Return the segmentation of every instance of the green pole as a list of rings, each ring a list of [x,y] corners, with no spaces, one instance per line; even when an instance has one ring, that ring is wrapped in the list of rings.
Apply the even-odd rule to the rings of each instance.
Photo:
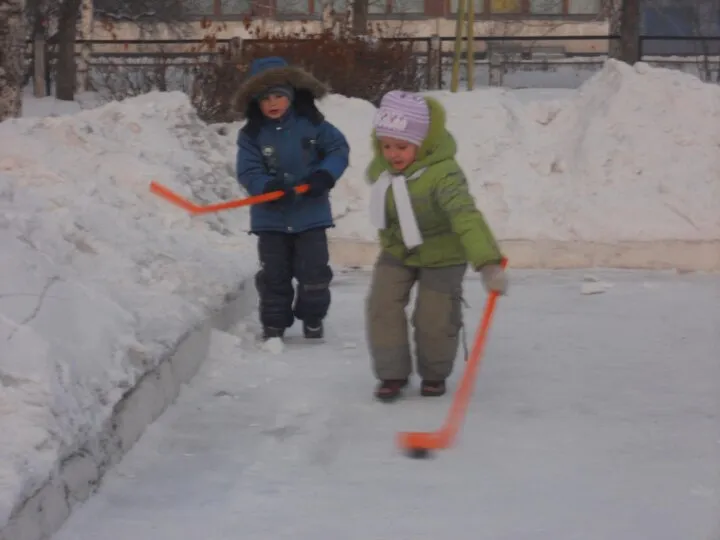
[[[474,87],[474,23],[475,9],[474,0],[468,0],[468,9],[467,36],[468,34],[467,43],[467,89],[471,91]]]
[[[456,24],[456,29],[453,60],[451,82],[451,92],[457,92],[459,83],[459,70],[460,58],[462,50],[462,40],[463,24],[465,17],[465,0],[458,0],[458,6]]]

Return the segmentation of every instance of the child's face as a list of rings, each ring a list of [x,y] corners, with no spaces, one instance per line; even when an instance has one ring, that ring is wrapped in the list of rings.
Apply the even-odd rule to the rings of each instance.
[[[290,106],[290,101],[288,97],[284,95],[271,93],[260,100],[260,108],[263,115],[271,119],[279,119],[284,115]]]
[[[419,147],[418,146],[403,140],[396,139],[388,137],[380,137],[380,143],[383,156],[395,171],[403,171],[415,161]]]

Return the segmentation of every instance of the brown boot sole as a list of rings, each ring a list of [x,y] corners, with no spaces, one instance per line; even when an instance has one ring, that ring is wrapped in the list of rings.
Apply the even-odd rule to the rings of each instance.
[[[391,388],[384,387],[380,386],[375,390],[374,395],[376,399],[382,402],[387,403],[393,402],[397,400],[402,397],[403,393],[403,389],[407,386],[409,381],[406,382],[395,387]]]
[[[423,385],[420,392],[422,397],[437,397],[441,396],[445,394],[447,390],[445,383],[441,386],[427,386]]]

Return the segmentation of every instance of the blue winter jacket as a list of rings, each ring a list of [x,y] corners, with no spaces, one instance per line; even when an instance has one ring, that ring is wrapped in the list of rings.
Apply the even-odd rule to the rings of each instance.
[[[327,171],[337,182],[349,164],[349,148],[346,139],[338,129],[323,118],[314,106],[313,97],[319,95],[318,86],[302,84],[309,75],[303,72],[301,77],[296,77],[299,68],[288,68],[274,59],[260,59],[256,64],[266,61],[269,66],[266,71],[254,64],[249,84],[254,96],[280,82],[291,83],[295,90],[295,100],[284,117],[275,121],[261,115],[255,99],[246,97],[248,122],[237,136],[237,176],[239,182],[251,196],[261,194],[267,182],[275,178],[281,178],[287,186],[299,185],[311,173],[320,169]],[[291,233],[299,233],[313,228],[332,227],[333,221],[329,196],[325,195],[315,198],[300,195],[290,202],[282,201],[278,204],[259,204],[251,207],[251,232],[276,231]]]

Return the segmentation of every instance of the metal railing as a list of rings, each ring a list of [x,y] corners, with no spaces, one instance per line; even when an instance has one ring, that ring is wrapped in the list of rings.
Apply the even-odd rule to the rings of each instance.
[[[499,79],[505,86],[526,87],[536,84],[540,87],[576,87],[601,67],[612,48],[621,38],[617,35],[544,35],[526,36],[486,35],[473,37],[476,65],[485,69],[476,69],[476,86],[490,85],[493,71],[502,75]],[[239,41],[228,39],[158,39],[110,40],[80,40],[76,42],[78,56],[83,49],[91,49],[88,70],[97,72],[119,68],[136,71],[139,78],[143,70],[150,72],[165,69],[175,72],[172,88],[187,91],[191,81],[193,68],[217,60],[223,49]],[[651,64],[686,70],[707,81],[720,82],[720,36],[641,35],[639,39],[639,48],[643,60]],[[380,39],[406,43],[413,48],[416,59],[425,67],[424,88],[445,88],[455,37],[389,37]],[[268,41],[278,40],[248,39],[240,41],[240,55],[253,55],[253,50]],[[53,65],[52,45],[50,49],[48,66]],[[533,73],[538,83],[527,83]],[[46,75],[49,83],[51,67]]]

